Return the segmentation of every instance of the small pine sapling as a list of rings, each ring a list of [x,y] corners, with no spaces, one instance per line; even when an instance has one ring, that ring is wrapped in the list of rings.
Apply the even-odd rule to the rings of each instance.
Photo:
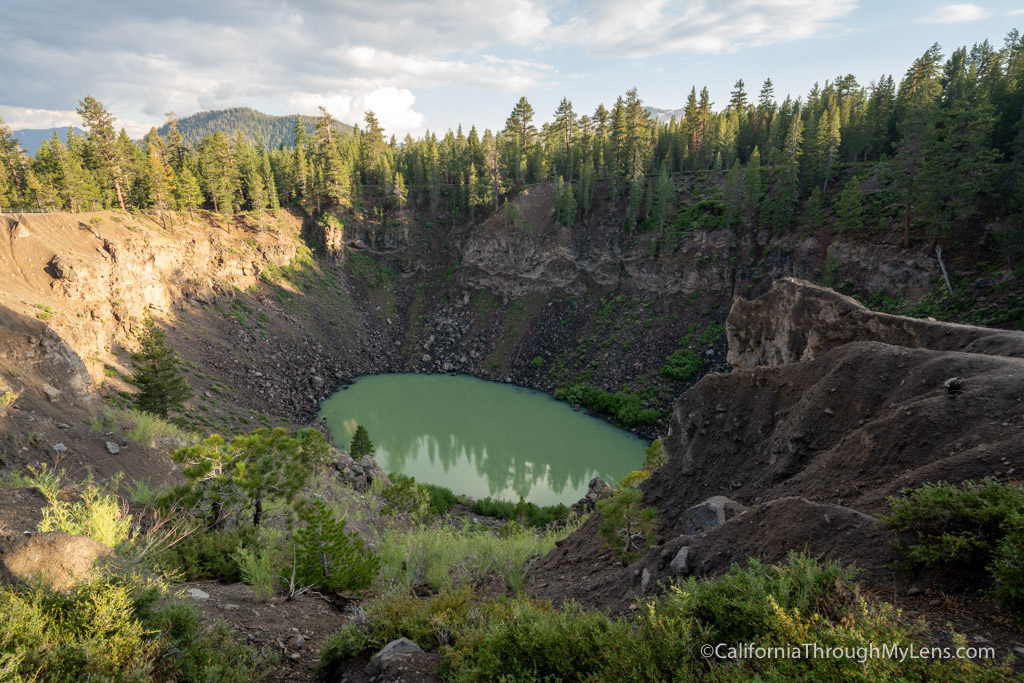
[[[305,524],[297,530],[294,537],[295,548],[296,576],[299,582],[333,591],[356,590],[368,587],[379,570],[380,557],[370,552],[358,535],[345,533],[345,519],[337,520],[321,499],[315,499],[300,506],[299,518]]]
[[[143,329],[139,336],[139,349],[130,356],[135,370],[131,381],[140,389],[134,401],[140,410],[166,417],[170,411],[181,411],[183,402],[192,396],[192,391],[180,366],[180,360],[166,340],[164,331],[147,315],[143,324]]]

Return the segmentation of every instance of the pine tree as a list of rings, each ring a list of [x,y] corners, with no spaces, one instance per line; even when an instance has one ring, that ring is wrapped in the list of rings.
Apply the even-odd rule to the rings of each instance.
[[[299,511],[299,516],[304,525],[296,531],[294,538],[295,549],[296,579],[303,585],[314,586],[336,591],[355,590],[368,587],[379,570],[380,558],[367,549],[358,535],[345,533],[345,519],[337,520],[321,499],[316,499],[305,504]]]
[[[862,207],[862,201],[859,183],[856,179],[851,179],[840,194],[836,207],[836,226],[838,230],[846,232],[857,232],[863,228]]]
[[[660,169],[655,190],[656,199],[655,202],[655,212],[658,223],[659,233],[663,234],[665,223],[669,209],[674,204],[675,198],[675,186],[671,178],[668,173],[667,163],[663,162]]]
[[[140,389],[135,398],[136,405],[142,410],[164,417],[171,411],[181,411],[183,402],[193,395],[183,372],[180,368],[180,359],[166,341],[164,332],[147,314],[139,340],[139,350],[131,354],[132,365],[136,368],[131,380]]]
[[[374,447],[366,429],[362,425],[358,425],[351,440],[349,452],[351,457],[357,460],[363,456],[368,455],[372,456],[374,453]]]
[[[92,96],[88,96],[79,103],[79,107],[76,111],[82,117],[83,123],[88,132],[88,140],[97,155],[103,162],[105,172],[113,186],[120,209],[125,210],[126,206],[122,184],[122,167],[123,162],[113,124],[115,118],[109,114],[101,103]]]

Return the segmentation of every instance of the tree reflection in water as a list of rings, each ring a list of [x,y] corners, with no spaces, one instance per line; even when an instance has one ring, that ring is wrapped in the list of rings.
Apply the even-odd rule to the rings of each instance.
[[[337,445],[346,447],[358,423],[367,428],[375,445],[377,461],[387,470],[411,475],[422,481],[444,485],[461,494],[515,500],[521,497],[536,504],[572,503],[585,493],[588,481],[596,475],[612,482],[643,463],[645,442],[600,420],[582,414],[542,393],[465,376],[397,374],[365,377],[324,401],[321,412]]]

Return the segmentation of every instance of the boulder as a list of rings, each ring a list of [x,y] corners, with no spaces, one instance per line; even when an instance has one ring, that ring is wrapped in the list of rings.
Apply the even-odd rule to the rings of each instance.
[[[676,525],[677,529],[684,535],[696,535],[721,525],[731,518],[745,511],[746,507],[724,496],[714,496],[684,511]]]
[[[10,582],[20,582],[39,575],[45,576],[56,590],[63,591],[88,578],[94,563],[99,559],[109,555],[113,552],[108,546],[87,537],[58,532],[49,532],[30,536],[18,535],[7,535],[0,538],[0,579]]]
[[[404,637],[390,642],[372,658],[366,669],[366,675],[375,676],[380,674],[412,655],[423,651],[414,641]]]
[[[689,546],[682,546],[670,563],[669,566],[673,573],[680,575],[690,573],[690,568],[688,564],[689,554]]]
[[[52,272],[57,279],[67,280],[69,282],[76,282],[78,277],[70,260],[63,256],[58,255],[53,258],[51,262]]]
[[[572,506],[571,510],[578,514],[584,514],[595,509],[597,501],[609,495],[613,488],[600,477],[595,477],[589,482],[587,494]]]

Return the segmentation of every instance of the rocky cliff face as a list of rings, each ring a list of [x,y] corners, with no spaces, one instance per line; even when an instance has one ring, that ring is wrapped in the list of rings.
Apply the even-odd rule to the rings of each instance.
[[[6,305],[42,319],[84,359],[109,354],[148,310],[165,319],[185,303],[212,305],[225,293],[255,286],[264,270],[283,266],[295,259],[299,219],[284,219],[282,231],[260,232],[238,225],[180,226],[165,231],[147,217],[106,213],[98,215],[40,214],[3,216],[8,239],[0,242],[0,264],[10,275],[0,278],[0,290]],[[89,369],[95,381],[102,379],[102,364],[91,362]]]
[[[1024,384],[1024,334],[874,314],[835,292],[792,279],[777,282],[767,294],[753,301],[736,300],[728,319],[731,372],[709,374],[677,400],[663,445],[667,462],[642,485],[644,503],[658,509],[662,543],[635,565],[623,570],[607,562],[587,563],[589,573],[574,598],[614,603],[620,608],[634,595],[656,589],[657,582],[688,574],[717,573],[748,557],[777,562],[790,550],[809,549],[812,553],[861,566],[874,586],[892,585],[890,537],[879,516],[887,511],[886,497],[930,481],[956,482],[987,477],[1016,481],[1024,469],[1024,406],[1020,392]],[[600,543],[593,520],[540,564],[540,577],[600,554]],[[734,506],[715,513],[716,497],[724,497]]]
[[[929,275],[939,272],[937,262],[922,255],[893,251],[889,245],[838,240],[826,245],[813,236],[738,234],[731,229],[710,230],[698,229],[669,238],[665,233],[623,233],[621,208],[605,198],[598,198],[588,224],[570,229],[554,220],[554,192],[551,186],[539,186],[525,190],[510,202],[510,209],[485,221],[466,235],[460,250],[466,283],[514,298],[555,289],[576,296],[593,287],[610,288],[626,287],[641,292],[673,295],[712,291],[744,296],[781,277],[815,278],[829,260],[835,282],[846,281],[863,292],[899,292],[909,296],[919,295],[929,288]]]
[[[801,280],[786,278],[776,282],[764,296],[751,301],[736,299],[726,323],[729,345],[728,361],[735,367],[748,369],[763,366],[779,366],[815,358],[853,341],[875,341],[898,347],[1024,358],[1024,335],[1018,332],[936,322],[872,312],[855,300],[828,289]]]

